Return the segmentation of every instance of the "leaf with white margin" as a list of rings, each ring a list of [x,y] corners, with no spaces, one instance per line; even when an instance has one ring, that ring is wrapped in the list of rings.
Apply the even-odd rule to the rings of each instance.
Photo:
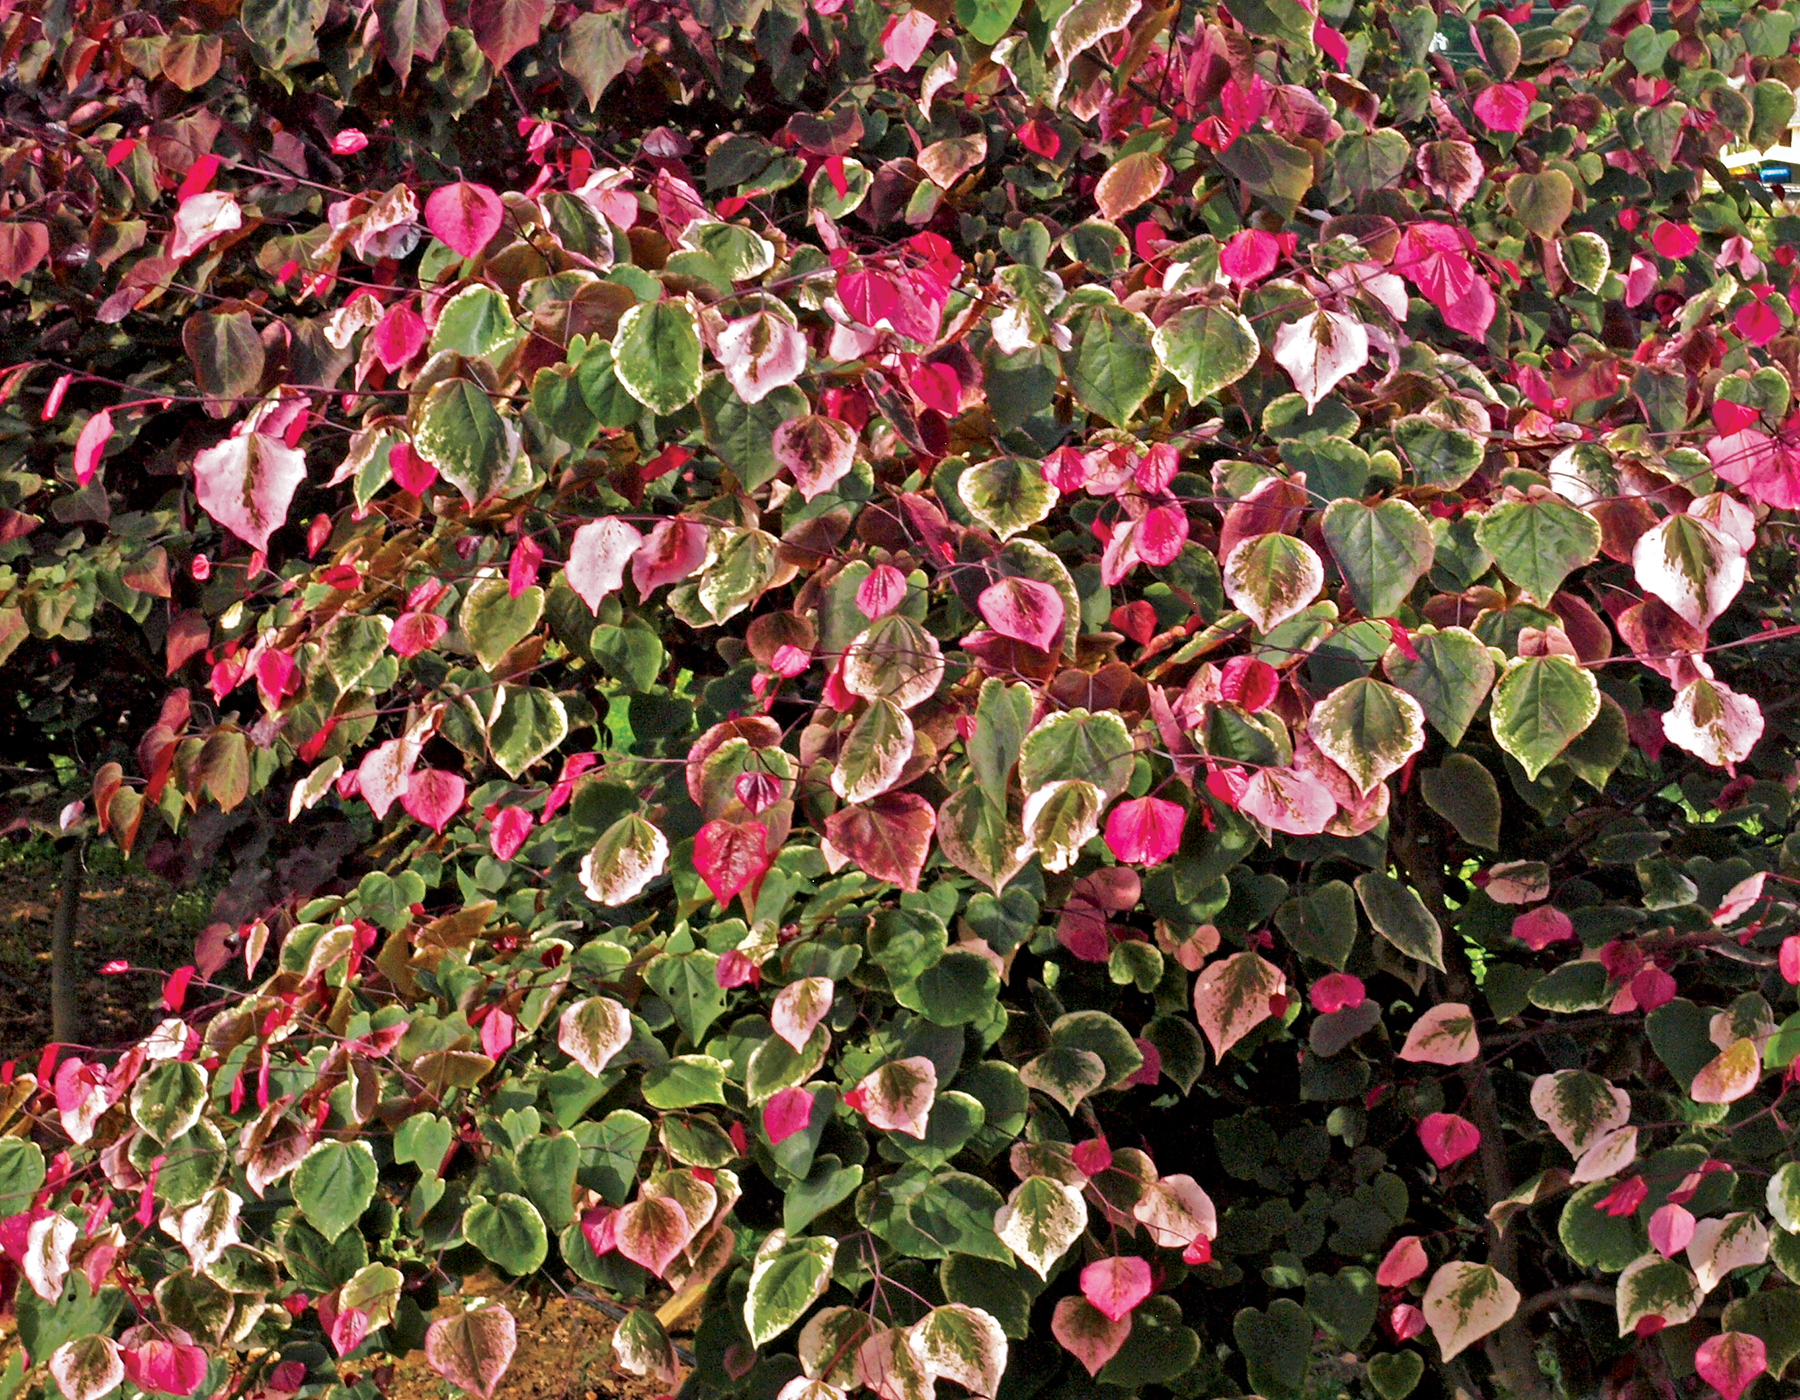
[[[1617,1279],[1615,1303],[1621,1337],[1633,1335],[1639,1322],[1646,1317],[1659,1317],[1667,1328],[1679,1326],[1696,1316],[1704,1300],[1705,1294],[1692,1272],[1680,1264],[1649,1253],[1627,1265]]]
[[[1771,1177],[1766,1190],[1766,1202],[1770,1214],[1780,1228],[1789,1233],[1800,1233],[1800,1162],[1789,1161],[1776,1170]]]
[[[1303,611],[1324,586],[1324,571],[1321,559],[1311,546],[1289,534],[1269,533],[1242,540],[1234,546],[1224,565],[1224,588],[1234,608],[1244,613],[1262,635]]]
[[[903,709],[889,700],[877,699],[856,719],[845,736],[829,775],[830,788],[844,801],[856,805],[891,789],[899,780],[915,749],[914,727]]]
[[[243,1202],[235,1193],[225,1188],[214,1186],[193,1205],[180,1214],[177,1234],[195,1269],[204,1270],[222,1256],[227,1247],[239,1242],[239,1218]]]
[[[1197,977],[1193,997],[1196,1019],[1218,1059],[1252,1030],[1275,1014],[1270,1001],[1285,991],[1285,976],[1278,967],[1248,950],[1207,964]]]
[[[814,1379],[803,1374],[793,1378],[777,1392],[776,1400],[846,1400],[846,1391],[822,1380]]]
[[[1490,714],[1490,728],[1499,745],[1521,764],[1529,781],[1535,782],[1541,772],[1593,723],[1600,710],[1599,688],[1592,674],[1567,656],[1518,657],[1508,662],[1494,691]]]
[[[1339,687],[1312,708],[1307,731],[1318,747],[1342,769],[1365,795],[1423,748],[1425,719],[1422,705],[1405,691],[1368,677],[1360,677]]]
[[[1290,766],[1257,769],[1239,796],[1238,809],[1240,813],[1274,830],[1289,834],[1304,835],[1324,832],[1338,814],[1337,802],[1330,789],[1311,775]]]
[[[1730,1104],[1744,1097],[1753,1091],[1761,1075],[1761,1056],[1755,1041],[1746,1038],[1737,1040],[1700,1070],[1689,1089],[1689,1096],[1696,1104]]]
[[[1487,870],[1484,891],[1490,900],[1500,904],[1514,906],[1538,903],[1548,898],[1551,887],[1549,866],[1541,861],[1499,862]]]
[[[1764,719],[1756,700],[1733,691],[1723,683],[1701,677],[1691,681],[1676,692],[1671,710],[1663,716],[1662,725],[1667,740],[1716,767],[1728,767],[1746,759],[1764,732]]]
[[[995,458],[967,468],[957,481],[957,495],[974,519],[994,531],[1002,542],[1045,519],[1060,498],[1060,490],[1044,478],[1037,463],[1011,456]]]
[[[33,1291],[47,1303],[58,1303],[69,1271],[72,1250],[80,1235],[80,1226],[61,1215],[51,1214],[32,1222],[26,1232],[23,1272]]]
[[[1759,1266],[1767,1260],[1770,1242],[1767,1228],[1753,1211],[1740,1211],[1721,1217],[1698,1220],[1685,1252],[1702,1292],[1709,1292],[1730,1273],[1738,1268]]]
[[[975,1395],[994,1397],[1007,1367],[1008,1344],[1000,1323],[985,1310],[966,1304],[952,1303],[936,1307],[910,1329],[909,1347],[933,1374],[951,1379]]]
[[[814,1030],[831,1008],[835,989],[833,980],[826,977],[804,977],[784,987],[776,995],[770,1013],[771,1025],[777,1035],[797,1051],[805,1050]]]
[[[1612,1130],[1599,1139],[1582,1154],[1571,1174],[1571,1184],[1582,1184],[1604,1180],[1616,1175],[1636,1160],[1638,1129],[1630,1125]]]
[[[1669,606],[1677,615],[1704,632],[1727,608],[1745,583],[1747,564],[1744,551],[1708,524],[1687,514],[1671,515],[1639,538],[1631,553],[1634,576],[1640,587]]]
[[[1577,1160],[1604,1135],[1628,1123],[1631,1111],[1630,1095],[1599,1076],[1586,1071],[1564,1070],[1541,1075],[1534,1081],[1530,1095],[1531,1109]]]
[[[1733,886],[1726,894],[1713,914],[1712,919],[1715,926],[1724,927],[1737,921],[1763,898],[1764,887],[1767,876],[1767,872],[1756,872]]]
[[[830,1236],[806,1236],[790,1239],[784,1230],[773,1230],[756,1253],[744,1306],[744,1319],[754,1346],[761,1346],[794,1325],[828,1287],[839,1241]]]
[[[673,1387],[680,1379],[678,1364],[672,1343],[653,1312],[645,1308],[635,1308],[617,1325],[611,1343],[613,1358],[622,1369],[633,1375],[645,1378],[659,1385]]]
[[[937,1074],[933,1061],[923,1055],[893,1060],[869,1073],[856,1087],[855,1093],[860,1095],[862,1112],[871,1126],[921,1139],[925,1137],[928,1117],[936,1098]]]
[[[1014,1255],[1046,1281],[1053,1266],[1083,1233],[1088,1217],[1087,1207],[1079,1189],[1043,1175],[1028,1176],[1013,1192],[994,1218],[995,1233]]]
[[[869,624],[848,646],[842,662],[843,685],[853,694],[868,699],[887,699],[907,711],[934,695],[945,674],[945,663],[936,638],[905,614],[893,611]]]
[[[619,819],[605,831],[583,859],[578,872],[588,898],[612,908],[630,902],[666,870],[670,852],[669,843],[658,828],[634,812]]]
[[[858,1347],[855,1357],[856,1384],[870,1389],[879,1400],[934,1400],[936,1379],[911,1347],[909,1332],[893,1326],[876,1331]]]
[[[1444,1003],[1430,1009],[1412,1025],[1398,1057],[1404,1061],[1448,1066],[1471,1062],[1479,1056],[1480,1046],[1471,1009],[1464,1003]]]
[[[799,1336],[796,1350],[804,1375],[835,1389],[847,1389],[857,1384],[856,1357],[861,1346],[876,1330],[874,1319],[863,1309],[845,1306],[824,1308],[808,1320]]]
[[[1521,1297],[1512,1282],[1492,1267],[1455,1260],[1440,1267],[1432,1277],[1423,1301],[1424,1316],[1439,1344],[1444,1362],[1448,1362],[1465,1348],[1503,1326],[1516,1313]]]
[[[1150,1186],[1132,1207],[1133,1217],[1144,1225],[1153,1243],[1162,1248],[1186,1248],[1196,1238],[1214,1239],[1218,1229],[1216,1209],[1210,1197],[1192,1176],[1175,1174],[1161,1178]]]
[[[47,1366],[65,1400],[99,1400],[117,1387],[124,1378],[124,1369],[117,1345],[108,1336],[90,1335],[65,1342],[52,1353]]]
[[[1025,801],[1022,822],[1027,838],[1035,848],[1046,870],[1052,872],[1064,871],[1075,862],[1084,846],[1097,835],[1105,796],[1096,784],[1077,779],[1065,779],[1050,784],[1028,795]]]
[[[1198,403],[1244,377],[1255,366],[1261,347],[1251,322],[1227,304],[1210,304],[1183,308],[1157,327],[1152,341],[1157,358],[1182,385],[1191,403]]]
[[[1053,1314],[1051,1330],[1056,1340],[1079,1361],[1091,1377],[1096,1376],[1120,1349],[1130,1335],[1132,1324],[1129,1318],[1111,1319],[1084,1297],[1070,1296],[1059,1300]]]
[[[632,1036],[631,1016],[623,1005],[607,997],[596,996],[581,1000],[566,1008],[559,1019],[557,1045],[591,1075],[598,1076],[612,1059],[628,1044]]]
[[[1343,378],[1366,365],[1369,358],[1368,330],[1360,321],[1346,313],[1321,309],[1281,326],[1273,339],[1272,357],[1285,370],[1306,403],[1309,414]]]

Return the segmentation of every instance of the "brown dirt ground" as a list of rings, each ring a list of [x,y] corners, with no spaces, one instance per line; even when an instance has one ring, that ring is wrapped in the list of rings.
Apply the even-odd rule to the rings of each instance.
[[[616,1323],[606,1314],[579,1300],[554,1297],[540,1301],[511,1296],[505,1302],[516,1318],[519,1344],[511,1365],[495,1392],[494,1400],[655,1400],[665,1393],[662,1387],[623,1374],[612,1367],[610,1341]],[[404,1358],[386,1389],[387,1400],[466,1400],[426,1365],[422,1351]]]
[[[85,974],[80,991],[88,1021],[82,1039],[99,1048],[117,1047],[141,1036],[156,1023],[155,1001],[161,988],[160,977],[146,972],[104,977],[97,970],[107,962],[121,958],[136,968],[170,970],[193,960],[193,937],[204,924],[211,892],[176,889],[149,873],[127,869],[115,850],[99,845],[90,848],[77,929],[77,951]],[[0,842],[0,1060],[34,1056],[51,1039],[50,982],[51,922],[59,893],[60,873],[57,858],[46,842]]]

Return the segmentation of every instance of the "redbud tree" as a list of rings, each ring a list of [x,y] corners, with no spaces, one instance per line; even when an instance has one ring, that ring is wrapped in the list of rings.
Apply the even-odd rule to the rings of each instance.
[[[616,1364],[695,1400],[1376,1396],[1777,1398],[1800,1347],[1800,1183],[1788,1095],[1800,1057],[1795,812],[1798,221],[1723,158],[1782,138],[1800,85],[1795,4],[1609,0],[1503,11],[1457,0],[633,0],[25,1],[2,10],[0,636],[11,734],[57,824],[174,875],[229,875],[191,965],[145,981],[160,1023],[130,1047],[56,1046],[0,1069],[0,1295],[13,1328],[0,1397],[374,1400],[407,1352],[484,1399],[508,1371],[519,1297],[578,1290],[614,1309]]]

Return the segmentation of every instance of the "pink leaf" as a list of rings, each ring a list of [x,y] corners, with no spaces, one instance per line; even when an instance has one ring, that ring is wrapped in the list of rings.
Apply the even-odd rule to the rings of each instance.
[[[1570,917],[1552,905],[1545,904],[1515,918],[1512,925],[1512,933],[1534,951],[1541,951],[1551,943],[1575,937],[1575,932]]]
[[[1180,845],[1186,813],[1179,804],[1148,796],[1118,803],[1109,814],[1105,830],[1105,841],[1115,857],[1125,863],[1155,865],[1169,858]]]
[[[866,1075],[853,1091],[857,1098],[856,1105],[872,1127],[921,1139],[925,1136],[928,1117],[936,1096],[937,1076],[934,1062],[923,1056],[912,1056],[889,1062]]]
[[[517,599],[528,588],[535,586],[544,557],[544,550],[531,536],[521,536],[516,543],[509,559],[508,578],[509,597]]]
[[[1241,287],[1256,283],[1273,271],[1278,261],[1280,246],[1275,236],[1261,230],[1249,229],[1233,235],[1222,247],[1219,257],[1219,270],[1231,281]]]
[[[448,631],[448,620],[435,613],[414,611],[401,614],[395,621],[388,638],[389,647],[400,657],[410,657],[436,644]]]
[[[1145,1260],[1135,1257],[1116,1257],[1097,1261],[1086,1266],[1080,1274],[1080,1291],[1091,1305],[1115,1323],[1127,1318],[1134,1307],[1151,1293],[1153,1284],[1150,1266]]]
[[[669,1196],[648,1193],[641,1187],[639,1198],[622,1208],[615,1217],[615,1235],[618,1252],[660,1278],[671,1263],[693,1237],[694,1227],[680,1204]]]
[[[807,1128],[813,1111],[814,1097],[805,1087],[791,1087],[778,1091],[763,1106],[763,1129],[771,1145],[776,1146],[789,1137]]]
[[[422,318],[406,303],[396,303],[372,330],[368,345],[385,369],[391,374],[405,366],[427,343],[427,329]]]
[[[882,564],[877,566],[859,583],[855,597],[857,606],[864,617],[872,621],[891,613],[905,600],[907,589],[907,577],[892,565]]]
[[[1518,133],[1524,130],[1531,99],[1522,85],[1507,83],[1495,83],[1485,88],[1474,98],[1472,110],[1488,129],[1497,132]]]
[[[1690,255],[1698,248],[1699,234],[1690,224],[1660,221],[1651,233],[1651,244],[1661,256],[1678,261]]]
[[[805,1048],[815,1029],[830,1010],[834,994],[833,979],[822,977],[804,977],[786,986],[775,997],[770,1014],[771,1024],[776,1034],[798,1052]]]
[[[502,861],[510,861],[522,846],[533,826],[533,816],[523,808],[510,807],[501,810],[493,819],[489,837],[490,849],[495,858]]]
[[[1664,1204],[1652,1214],[1648,1223],[1648,1233],[1651,1244],[1663,1258],[1668,1259],[1686,1249],[1693,1236],[1696,1224],[1695,1217],[1680,1204]]]
[[[103,409],[91,416],[83,426],[75,448],[73,466],[78,485],[85,487],[92,478],[102,459],[105,447],[113,432],[113,424],[109,411]]]
[[[396,443],[389,451],[389,469],[394,482],[404,490],[417,497],[422,497],[437,478],[437,469],[407,443]]]
[[[1153,567],[1161,567],[1175,561],[1189,537],[1189,522],[1184,509],[1178,504],[1165,503],[1152,507],[1138,523],[1132,542],[1132,547],[1138,558]]]
[[[876,65],[878,69],[892,68],[904,72],[911,69],[934,35],[936,28],[936,21],[924,11],[915,9],[904,15],[891,18],[882,32],[881,41],[884,59]]]
[[[1267,768],[1258,770],[1245,785],[1237,803],[1240,811],[1274,830],[1297,835],[1322,833],[1337,815],[1337,803],[1329,789],[1312,777],[1293,768]]]
[[[1463,236],[1449,225],[1429,221],[1410,224],[1400,239],[1393,265],[1407,277],[1438,310],[1447,325],[1480,340],[1498,311],[1492,287],[1480,276],[1466,254]]]
[[[631,558],[632,580],[641,598],[647,598],[659,587],[681,581],[696,571],[706,557],[708,533],[704,526],[686,517],[677,516],[659,521]]]
[[[185,1397],[198,1387],[205,1375],[207,1364],[206,1352],[193,1345],[187,1333],[176,1329],[167,1329],[168,1337],[148,1336],[121,1349],[120,1357],[126,1378],[133,1384],[146,1391]],[[148,1330],[134,1327],[126,1337]]]
[[[571,540],[569,556],[564,572],[566,581],[595,615],[604,597],[623,586],[624,571],[644,542],[641,534],[626,521],[614,517],[588,521],[576,530]]]
[[[294,494],[307,477],[304,454],[277,438],[256,431],[229,438],[197,455],[193,464],[197,500],[205,511],[222,526],[259,551],[266,551],[271,534],[284,523]]]
[[[1789,935],[1782,940],[1778,955],[1778,963],[1780,974],[1789,985],[1800,985],[1800,935]]]
[[[1130,1321],[1110,1319],[1084,1298],[1066,1297],[1058,1302],[1052,1316],[1051,1331],[1056,1340],[1081,1363],[1091,1376],[1096,1375],[1123,1345],[1131,1330]]]
[[[410,815],[440,834],[449,822],[463,807],[466,794],[466,782],[461,776],[444,770],[422,769],[412,773],[401,798],[403,808]]]
[[[1249,713],[1257,713],[1273,702],[1280,684],[1279,673],[1265,661],[1241,655],[1228,661],[1220,671],[1219,692],[1221,700],[1237,705]]]
[[[1403,1287],[1423,1274],[1428,1266],[1428,1260],[1418,1236],[1407,1235],[1397,1241],[1380,1263],[1376,1276],[1377,1286],[1384,1288]]]
[[[1417,1126],[1417,1134],[1428,1155],[1440,1170],[1473,1153],[1480,1143],[1480,1132],[1472,1123],[1456,1114],[1437,1112],[1426,1116]]]
[[[1694,1364],[1699,1376],[1726,1400],[1735,1400],[1753,1381],[1767,1370],[1766,1346],[1761,1338],[1749,1333],[1725,1332],[1700,1344],[1695,1353]]]
[[[760,821],[734,823],[720,819],[706,823],[696,834],[693,855],[694,866],[721,907],[741,891],[749,890],[748,900],[752,902],[762,877],[772,864],[772,854],[767,850],[768,830]]]
[[[1072,1151],[1072,1159],[1077,1169],[1090,1178],[1108,1170],[1112,1164],[1112,1152],[1104,1138],[1095,1137],[1076,1144]]]
[[[1366,997],[1365,986],[1359,977],[1344,973],[1330,973],[1315,981],[1309,991],[1309,1000],[1315,1011],[1325,1015],[1361,1006]]]
[[[424,1348],[428,1364],[438,1374],[465,1391],[484,1398],[490,1397],[507,1370],[516,1349],[516,1329],[513,1317],[504,1307],[488,1306],[435,1321],[427,1331]]]
[[[482,250],[501,228],[505,208],[494,191],[482,185],[460,181],[439,188],[428,199],[425,206],[425,222],[434,235],[464,258],[472,258]]]
[[[1045,652],[1053,653],[1059,650],[1065,614],[1064,599],[1051,585],[1032,579],[1010,576],[990,585],[979,595],[978,609],[982,617],[995,632]]]

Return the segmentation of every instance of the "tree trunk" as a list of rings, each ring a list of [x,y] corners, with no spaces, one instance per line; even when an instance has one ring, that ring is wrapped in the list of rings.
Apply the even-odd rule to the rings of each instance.
[[[53,1040],[65,1044],[79,1044],[83,1039],[79,991],[81,978],[75,945],[75,939],[84,872],[82,840],[71,838],[58,843],[62,848],[61,886],[52,926],[52,1002]]]

